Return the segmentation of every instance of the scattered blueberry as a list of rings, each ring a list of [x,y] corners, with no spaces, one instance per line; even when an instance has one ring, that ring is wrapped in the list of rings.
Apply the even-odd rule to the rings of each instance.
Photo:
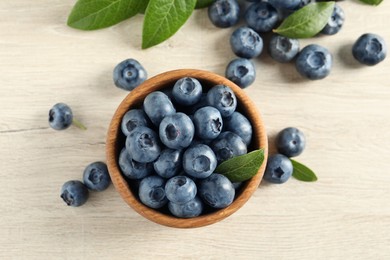
[[[232,60],[228,65],[226,69],[225,76],[230,80],[242,88],[246,88],[247,87],[253,83],[256,77],[256,71],[254,63],[247,59],[239,58]]]
[[[352,48],[352,53],[355,59],[362,64],[372,66],[377,64],[384,60],[387,54],[387,47],[385,42],[383,38],[379,35],[370,33],[367,33],[362,35],[357,39]]]
[[[225,85],[216,85],[208,91],[207,96],[207,101],[209,105],[214,107],[218,109],[221,114],[222,117],[226,117],[231,115],[235,110],[237,105],[237,100],[235,95],[231,88]]]
[[[191,143],[193,139],[195,130],[194,125],[191,119],[184,113],[179,112],[174,114],[166,116],[161,122],[159,126],[159,135],[162,142],[168,147],[172,149],[180,149],[188,147]]]
[[[165,188],[165,180],[162,178],[156,175],[152,175],[142,179],[139,186],[139,197],[142,203],[152,208],[157,209],[163,207],[166,203],[167,205],[168,200],[166,196],[164,186]]]
[[[194,181],[188,177],[184,176],[176,176],[171,178],[166,182],[165,186],[165,190],[166,196],[170,202],[172,202],[176,204],[181,204],[186,203],[194,199],[197,192],[197,187]]]
[[[145,163],[151,162],[157,159],[159,155],[161,150],[159,142],[159,138],[157,134],[151,129],[147,127],[142,126],[138,126],[127,136],[126,141],[126,148],[129,152],[133,160],[138,162]]]
[[[217,0],[211,4],[208,8],[208,15],[211,22],[216,26],[222,28],[227,28],[232,26],[238,23],[240,15],[240,9],[238,4],[236,0]]]
[[[146,80],[147,76],[146,70],[144,68],[137,60],[133,59],[128,59],[121,62],[114,68],[113,75],[114,82],[116,86],[122,89],[130,91],[138,86]]]
[[[88,188],[81,182],[76,180],[72,180],[64,183],[61,189],[61,197],[66,203],[69,206],[77,207],[82,205],[88,200],[89,194]]]
[[[201,108],[196,111],[193,118],[193,122],[195,127],[195,134],[201,139],[215,139],[219,135],[222,130],[223,124],[221,114],[218,109],[210,106],[206,106]]]
[[[194,78],[188,77],[184,77],[186,78],[179,79],[175,84],[172,90],[172,94],[174,98],[174,99],[177,103],[182,105],[189,106],[193,105],[198,102],[199,102],[202,96],[202,86],[198,80]]]
[[[217,160],[215,154],[209,146],[202,144],[198,144],[190,147],[184,152],[183,159],[183,169],[187,174],[196,178],[205,178],[211,175],[215,169],[217,165]]]
[[[273,183],[280,184],[286,182],[291,176],[293,171],[293,167],[291,162],[289,158],[281,154],[274,154],[276,155],[271,155],[268,159],[266,169],[263,178],[267,181]]]
[[[233,32],[230,38],[230,44],[233,51],[236,55],[243,58],[250,59],[258,56],[261,54],[263,47],[263,41],[259,34],[252,29],[248,27],[240,27]]]
[[[333,35],[340,31],[344,23],[345,17],[344,11],[343,10],[339,5],[335,4],[333,12],[331,16],[328,21],[328,22],[322,30],[321,33],[324,34],[329,35]]]
[[[178,174],[180,171],[182,167],[182,152],[179,150],[168,149],[164,149],[158,158],[153,164],[154,169],[157,174],[164,178],[170,178]]]
[[[119,156],[119,165],[123,175],[129,179],[141,179],[153,173],[153,164],[151,163],[142,163],[135,161],[131,158],[130,153],[125,149],[127,148],[123,148]]]
[[[122,119],[121,125],[121,129],[124,135],[129,135],[129,134],[135,127],[140,126],[145,126],[149,127],[149,123],[146,115],[142,109],[132,109],[125,113],[125,114]]]
[[[259,2],[251,5],[246,11],[245,16],[245,20],[249,27],[250,27],[259,33],[264,32],[268,32],[274,29],[279,20],[278,12],[270,3],[264,2]]]
[[[158,91],[155,91],[149,94],[148,94],[144,100],[143,107],[145,112],[154,125],[158,126],[162,120],[165,116],[174,114],[176,111],[171,101],[168,97],[167,95],[162,92]]]
[[[200,197],[205,201],[205,203],[212,207],[217,208],[224,208],[228,206],[233,202],[235,194],[235,190],[232,184],[229,179],[224,176],[220,174],[214,173],[207,178],[201,181],[198,192]]]
[[[292,157],[297,156],[302,153],[305,147],[306,142],[304,134],[298,129],[294,127],[290,127],[283,129],[277,136],[276,140],[276,144],[278,152],[288,157]]]
[[[214,152],[216,156],[218,164],[222,162],[232,158],[236,156],[242,155],[247,153],[247,148],[244,142],[241,137],[234,133],[229,131],[225,131],[227,132],[223,132],[211,143],[210,147]]]
[[[91,190],[98,191],[102,191],[108,188],[109,184],[110,186],[111,181],[107,166],[104,162],[93,162],[86,167],[83,174],[83,181],[86,187]]]
[[[244,115],[239,112],[235,111],[232,115],[224,119],[224,130],[226,131],[230,131],[236,134],[241,137],[244,142],[247,146],[251,143],[253,130],[252,131],[252,126],[250,122]]]
[[[296,60],[296,69],[302,76],[307,78],[311,80],[315,80],[322,79],[329,75],[332,65],[332,56],[329,51],[325,48],[316,44],[310,44],[303,48],[299,54]]]
[[[73,114],[71,109],[67,104],[61,103],[56,103],[49,111],[49,119],[48,119],[50,127],[56,130],[63,130],[67,128],[72,124],[73,118]]]
[[[190,218],[199,216],[202,213],[203,209],[203,204],[202,200],[198,197],[196,196],[194,199],[186,203],[182,204],[178,204],[171,202],[168,203],[168,207],[170,211],[174,216],[182,218]]]
[[[277,61],[283,63],[291,61],[298,54],[299,50],[299,40],[295,39],[288,38],[280,35],[274,34],[271,39],[269,43],[269,53],[272,58]]]

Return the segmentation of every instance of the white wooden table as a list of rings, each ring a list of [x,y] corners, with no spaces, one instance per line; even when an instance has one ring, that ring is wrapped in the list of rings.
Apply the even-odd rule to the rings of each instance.
[[[108,29],[90,32],[77,31],[66,26],[66,19],[75,1],[51,0],[2,0],[0,4],[0,223],[0,259],[302,259],[390,259],[390,57],[376,67],[360,67],[353,59],[350,51],[352,43],[363,33],[370,32],[382,35],[390,46],[390,1],[385,1],[378,7],[365,6],[353,0],[340,3],[346,14],[346,24],[338,35],[301,41],[302,46],[314,42],[326,47],[334,54],[334,65],[330,76],[321,81],[307,81],[299,77],[292,64],[283,65],[273,62],[266,53],[255,60],[258,75],[255,84],[246,90],[262,112],[270,139],[284,127],[295,126],[303,130],[307,138],[307,149],[298,159],[314,169],[320,180],[315,183],[305,183],[292,179],[283,185],[262,184],[246,205],[235,214],[221,222],[207,227],[187,230],[168,228],[148,221],[129,208],[116,192],[113,186],[103,193],[93,193],[85,206],[78,208],[66,207],[59,197],[59,190],[64,182],[71,179],[80,179],[85,166],[91,162],[105,159],[105,139],[108,125],[116,107],[127,93],[115,87],[112,81],[112,70],[117,63],[126,58],[135,58],[143,64],[151,76],[176,68],[197,68],[224,74],[225,66],[233,57],[228,42],[232,29],[217,29],[209,22],[206,10],[196,11],[185,26],[167,42],[147,50],[141,50],[142,15]],[[75,116],[89,127],[86,132],[73,127],[58,133],[47,126],[48,109],[56,102],[67,102],[73,109]]]

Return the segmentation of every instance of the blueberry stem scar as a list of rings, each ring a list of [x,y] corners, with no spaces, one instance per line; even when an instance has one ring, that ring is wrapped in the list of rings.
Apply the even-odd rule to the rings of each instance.
[[[83,130],[87,130],[87,127],[78,120],[74,118],[72,120],[72,124],[79,128]]]

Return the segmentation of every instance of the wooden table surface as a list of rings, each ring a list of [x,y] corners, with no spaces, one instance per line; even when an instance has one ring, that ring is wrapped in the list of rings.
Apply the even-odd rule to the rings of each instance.
[[[351,45],[362,33],[371,32],[382,35],[390,45],[390,1],[385,1],[378,7],[370,7],[351,0],[340,3],[346,14],[346,22],[341,32],[331,37],[324,36],[301,41],[302,46],[313,42],[325,46],[333,53],[334,65],[330,76],[323,80],[310,81],[300,78],[292,64],[277,64],[265,53],[254,61],[257,67],[257,80],[246,91],[253,99],[263,115],[273,153],[273,138],[278,131],[287,126],[296,126],[304,132],[307,138],[307,148],[298,159],[316,171],[319,179],[317,183],[305,183],[292,179],[283,185],[262,184],[246,205],[232,216],[214,225],[196,229],[174,229],[158,225],[145,219],[128,207],[112,186],[105,192],[92,194],[87,204],[79,208],[67,207],[58,196],[63,182],[72,179],[80,179],[85,166],[94,161],[105,160],[105,141],[108,125],[116,107],[127,93],[113,86],[112,71],[117,63],[127,58],[134,58],[140,61],[151,76],[173,69],[192,68],[209,70],[223,75],[227,63],[234,58],[228,43],[232,29],[217,29],[209,22],[206,10],[195,11],[190,19],[175,36],[161,45],[145,50],[140,49],[143,16],[138,16],[105,30],[84,32],[66,27],[66,19],[75,1],[51,0],[13,0],[0,2],[0,214],[0,259],[270,259],[390,259],[390,57],[379,65],[372,67],[359,66],[352,58]],[[65,102],[73,108],[74,115],[88,127],[87,132],[73,127],[65,131],[55,131],[48,127],[47,116],[49,108],[56,102]]]

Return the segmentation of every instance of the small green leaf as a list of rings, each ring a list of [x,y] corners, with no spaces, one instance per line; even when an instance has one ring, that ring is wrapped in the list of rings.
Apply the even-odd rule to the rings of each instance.
[[[239,182],[247,180],[256,175],[264,160],[264,149],[259,149],[261,150],[256,150],[246,154],[235,157],[223,162],[216,168],[215,172],[221,174],[225,175],[231,182]]]
[[[292,163],[293,167],[293,171],[292,176],[300,181],[311,182],[317,181],[317,177],[313,171],[306,166],[292,159],[290,159]]]
[[[370,5],[374,5],[376,6],[380,4],[383,0],[360,0],[360,1]]]
[[[212,4],[215,0],[197,0],[196,7],[194,8],[198,9],[207,7]]]
[[[105,28],[111,26],[135,15],[147,5],[147,1],[129,0],[78,0],[74,6],[68,18],[67,24],[71,27],[83,30],[93,30]]]
[[[277,33],[290,38],[309,38],[314,36],[320,32],[324,28],[327,23],[333,12],[335,3],[333,0],[329,2],[321,2],[313,3],[309,4],[295,12],[286,18],[278,28],[273,31]]]
[[[187,20],[190,16],[195,8],[196,0],[150,0],[147,8],[146,9],[143,27],[143,31],[142,48],[145,49],[158,44],[164,41],[176,33],[179,29]]]

